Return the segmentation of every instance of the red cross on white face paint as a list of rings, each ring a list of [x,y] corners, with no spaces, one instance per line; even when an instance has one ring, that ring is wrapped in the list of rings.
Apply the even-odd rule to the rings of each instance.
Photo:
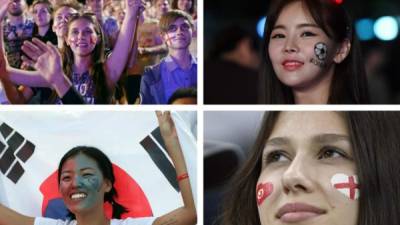
[[[355,175],[350,176],[343,174],[335,174],[331,179],[331,183],[335,189],[336,189],[343,194],[352,200],[358,199],[359,197],[359,189],[358,185],[357,176]]]
[[[267,197],[271,194],[273,190],[273,186],[272,183],[268,182],[266,183],[260,183],[257,185],[256,192],[257,205],[261,205]]]

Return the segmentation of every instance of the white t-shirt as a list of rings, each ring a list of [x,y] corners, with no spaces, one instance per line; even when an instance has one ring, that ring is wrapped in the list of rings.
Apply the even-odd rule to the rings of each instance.
[[[119,220],[121,219],[112,219],[110,223],[110,225],[152,225],[156,217],[144,217],[142,218],[130,218]],[[77,225],[77,221],[76,220],[68,221],[52,219],[50,218],[36,217],[34,223],[34,225]]]

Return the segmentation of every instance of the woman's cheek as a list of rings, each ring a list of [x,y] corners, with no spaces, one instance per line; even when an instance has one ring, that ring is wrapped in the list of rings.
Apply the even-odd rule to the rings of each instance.
[[[268,198],[272,193],[274,190],[274,186],[272,182],[258,182],[256,188],[256,201],[258,206],[262,205]]]
[[[95,35],[91,35],[90,38],[90,43],[92,44],[96,44],[97,42],[97,36]]]
[[[315,42],[313,54],[310,60],[311,63],[321,68],[325,68],[327,65],[328,47],[328,45],[324,42],[317,42],[316,44]]]
[[[76,43],[77,41],[77,36],[71,35],[69,35],[69,39],[70,43]]]
[[[332,188],[333,186],[334,191],[341,193],[343,197],[347,198],[351,200],[357,200],[359,197],[359,187],[357,175],[349,175],[341,173],[335,173],[330,180]]]

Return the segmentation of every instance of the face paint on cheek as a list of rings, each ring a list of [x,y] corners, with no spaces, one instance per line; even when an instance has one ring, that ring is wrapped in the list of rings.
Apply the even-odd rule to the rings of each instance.
[[[97,191],[98,192],[99,192],[101,188],[100,181],[96,175],[94,175],[91,177],[86,179],[86,181],[89,187]]]
[[[95,35],[91,35],[90,38],[90,43],[92,44],[96,44],[97,42],[97,37]]]
[[[273,189],[273,184],[269,182],[265,183],[260,183],[257,185],[256,192],[257,205],[261,205],[268,196],[272,193]]]
[[[333,175],[331,179],[331,183],[334,188],[343,194],[347,197],[352,200],[355,200],[359,198],[359,193],[358,180],[356,175],[349,176],[345,174],[339,173],[334,175]]]
[[[317,58],[311,58],[310,62],[317,66],[322,67],[320,68],[324,68],[326,67],[326,63],[325,60],[327,56],[327,46],[326,44],[322,42],[318,42],[314,47],[314,53],[316,57]]]
[[[167,45],[171,45],[171,38],[168,33],[166,36],[166,38],[165,42],[169,44]]]

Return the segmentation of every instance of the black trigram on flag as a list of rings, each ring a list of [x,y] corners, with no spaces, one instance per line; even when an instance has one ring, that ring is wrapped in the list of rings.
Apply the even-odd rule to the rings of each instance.
[[[156,129],[152,131],[150,135],[146,136],[140,143],[149,155],[150,156],[152,160],[164,175],[168,181],[173,187],[176,191],[180,192],[178,183],[176,180],[176,173],[174,168],[170,161],[168,159],[166,155],[156,143],[157,142],[160,145],[165,149],[166,149],[165,144],[162,138],[159,127],[156,128]],[[153,136],[153,137],[152,139],[151,136]],[[153,139],[154,138],[156,142]]]
[[[5,123],[1,123],[0,128],[0,133],[5,141],[5,143],[0,140],[0,169],[1,173],[7,176],[12,182],[17,183],[22,176],[24,172],[22,165],[24,163],[31,157],[33,153],[35,148],[34,144],[27,140],[20,134],[12,128]]]

